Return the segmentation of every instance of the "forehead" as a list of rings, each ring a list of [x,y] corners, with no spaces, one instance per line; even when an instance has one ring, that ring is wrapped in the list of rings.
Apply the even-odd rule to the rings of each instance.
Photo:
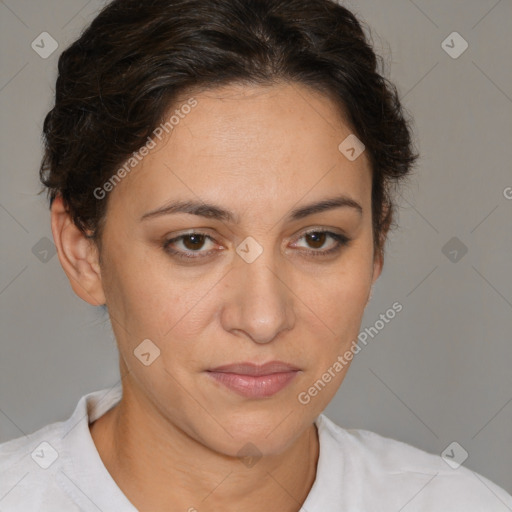
[[[172,198],[216,199],[222,198],[246,207],[278,198],[284,202],[295,203],[307,194],[311,200],[320,194],[348,193],[364,204],[371,186],[371,175],[368,158],[364,152],[356,161],[349,161],[337,147],[353,132],[343,119],[337,105],[326,96],[298,84],[279,84],[271,86],[232,85],[198,92],[181,98],[169,111],[166,120],[174,115],[172,127],[161,140],[154,138],[156,145],[133,169],[114,190],[111,198],[114,202],[124,198],[135,213],[156,207]],[[196,104],[192,109],[182,107],[188,104]]]

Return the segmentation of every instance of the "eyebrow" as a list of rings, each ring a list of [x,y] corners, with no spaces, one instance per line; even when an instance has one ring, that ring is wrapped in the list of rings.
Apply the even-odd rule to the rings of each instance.
[[[173,201],[155,210],[150,211],[141,216],[140,221],[161,216],[181,213],[185,213],[236,224],[239,224],[239,218],[231,212],[216,205],[193,201]],[[350,208],[358,212],[359,216],[363,214],[363,209],[359,203],[353,199],[345,195],[342,195],[327,199],[317,202],[292,210],[287,217],[287,221],[292,221],[299,220],[308,216],[318,213],[338,208]]]

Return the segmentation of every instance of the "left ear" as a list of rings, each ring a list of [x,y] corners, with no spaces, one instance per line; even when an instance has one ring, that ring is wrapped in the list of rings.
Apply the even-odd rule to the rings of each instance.
[[[373,286],[375,282],[379,277],[382,271],[384,262],[384,257],[382,253],[382,251],[377,251],[374,260],[373,267],[372,286]]]
[[[383,204],[382,220],[380,237],[380,248],[375,250],[374,260],[373,265],[373,269],[372,286],[381,274],[384,263],[384,249],[390,227],[392,220],[392,213],[391,206],[387,203]]]

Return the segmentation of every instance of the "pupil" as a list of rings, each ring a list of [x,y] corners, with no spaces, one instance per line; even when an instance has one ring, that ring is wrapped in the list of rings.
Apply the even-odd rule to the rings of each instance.
[[[325,241],[326,233],[320,232],[316,232],[318,233],[311,233],[306,236],[309,237],[309,240],[313,239],[313,244],[317,244],[318,245],[313,245],[314,248],[321,248],[323,245]]]
[[[204,242],[204,235],[189,235],[184,238],[184,242],[185,246],[189,249],[197,249],[201,247],[203,242]],[[190,243],[190,248],[189,246]]]

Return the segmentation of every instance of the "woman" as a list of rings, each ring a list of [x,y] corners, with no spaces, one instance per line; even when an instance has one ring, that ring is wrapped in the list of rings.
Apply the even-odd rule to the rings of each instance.
[[[344,430],[322,414],[346,375],[372,285],[382,272],[386,236],[394,221],[393,187],[408,176],[416,159],[408,126],[394,86],[379,74],[377,59],[353,13],[329,0],[114,0],[60,57],[55,104],[43,123],[46,149],[40,176],[50,195],[52,230],[60,261],[76,294],[90,304],[107,308],[120,353],[120,385],[83,396],[71,418],[0,446],[1,463],[0,510],[205,511],[295,511],[512,510],[512,497],[487,479],[461,466],[456,471],[440,457],[364,430]]]

